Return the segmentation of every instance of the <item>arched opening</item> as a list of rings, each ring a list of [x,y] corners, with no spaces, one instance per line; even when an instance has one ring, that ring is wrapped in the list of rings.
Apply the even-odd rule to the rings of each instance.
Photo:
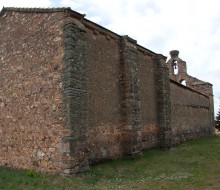
[[[173,71],[174,75],[177,75],[178,73],[178,66],[177,61],[173,61]]]
[[[188,86],[186,84],[186,80],[180,80],[180,83],[185,86]]]

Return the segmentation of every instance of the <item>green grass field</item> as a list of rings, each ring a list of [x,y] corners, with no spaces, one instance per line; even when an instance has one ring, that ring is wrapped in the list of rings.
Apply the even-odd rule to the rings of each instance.
[[[34,172],[29,170],[25,171],[21,170],[16,170],[0,167],[0,190],[69,190],[76,189],[109,190],[113,190],[122,189],[127,190],[132,189],[143,190],[152,189],[159,190],[163,189],[172,190],[179,190],[183,189],[192,190],[220,190],[220,136],[212,136],[210,137],[204,137],[200,139],[187,142],[178,146],[173,150],[150,150],[145,152],[142,157],[139,157],[133,160],[120,159],[107,163],[91,167],[89,171],[69,177],[67,177],[56,175],[48,175]]]

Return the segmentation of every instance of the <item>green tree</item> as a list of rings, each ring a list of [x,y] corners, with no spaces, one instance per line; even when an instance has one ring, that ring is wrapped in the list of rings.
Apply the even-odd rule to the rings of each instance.
[[[220,107],[216,117],[215,124],[215,128],[219,130],[220,130]]]

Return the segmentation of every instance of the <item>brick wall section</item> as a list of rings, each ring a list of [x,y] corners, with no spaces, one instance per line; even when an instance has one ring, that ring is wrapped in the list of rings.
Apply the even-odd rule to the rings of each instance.
[[[25,12],[10,11],[10,9],[0,15],[0,28],[1,32],[0,37],[0,74],[1,72],[0,93],[1,104],[0,111],[0,164],[18,168],[27,168],[47,172],[62,172],[63,167],[62,162],[62,137],[68,135],[69,131],[64,128],[62,110],[62,96],[61,92],[62,84],[61,76],[63,53],[63,42],[62,37],[63,13],[58,11],[50,13],[42,11],[32,13],[24,11]]]
[[[211,108],[210,106],[209,97],[206,96],[186,87],[184,87],[180,84],[173,81],[171,81],[171,87],[170,91],[171,95],[171,124],[173,140],[173,144],[175,144],[191,139],[197,138],[204,135],[212,134],[212,127],[210,127],[210,117],[209,112]]]
[[[154,61],[150,55],[145,54],[145,52],[138,51],[138,59],[140,66],[139,70],[140,76],[140,100],[141,119],[142,141],[142,149],[146,150],[147,149],[155,147],[158,147],[158,137],[159,127],[157,121],[157,104],[154,103],[157,102],[157,94],[155,86],[156,86],[156,79],[155,81],[156,76],[155,73],[156,69],[156,65]]]
[[[119,48],[119,43],[118,36],[114,35],[108,34],[108,31],[103,31],[103,29],[95,26],[92,27],[85,22],[86,30],[87,34],[86,59],[87,66],[88,70],[88,78],[87,82],[88,92],[88,116],[89,120],[88,137],[88,145],[89,157],[90,163],[94,163],[122,156],[121,145],[121,135],[120,112],[120,99],[119,76],[119,63],[120,59]]]
[[[209,97],[210,105],[209,113],[210,115],[210,125],[212,128],[213,134],[215,133],[215,129],[214,116],[214,108],[213,91],[213,85],[207,82],[203,82],[202,80],[202,82],[199,80],[195,78],[190,76],[192,83],[191,81],[191,86],[189,86],[193,89],[206,95]]]

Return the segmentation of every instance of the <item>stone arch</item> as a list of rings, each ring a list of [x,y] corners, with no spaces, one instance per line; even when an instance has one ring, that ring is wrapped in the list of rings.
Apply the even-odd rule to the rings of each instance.
[[[178,62],[177,60],[173,60],[173,69],[172,67],[174,75],[178,75],[179,71],[179,67]]]

